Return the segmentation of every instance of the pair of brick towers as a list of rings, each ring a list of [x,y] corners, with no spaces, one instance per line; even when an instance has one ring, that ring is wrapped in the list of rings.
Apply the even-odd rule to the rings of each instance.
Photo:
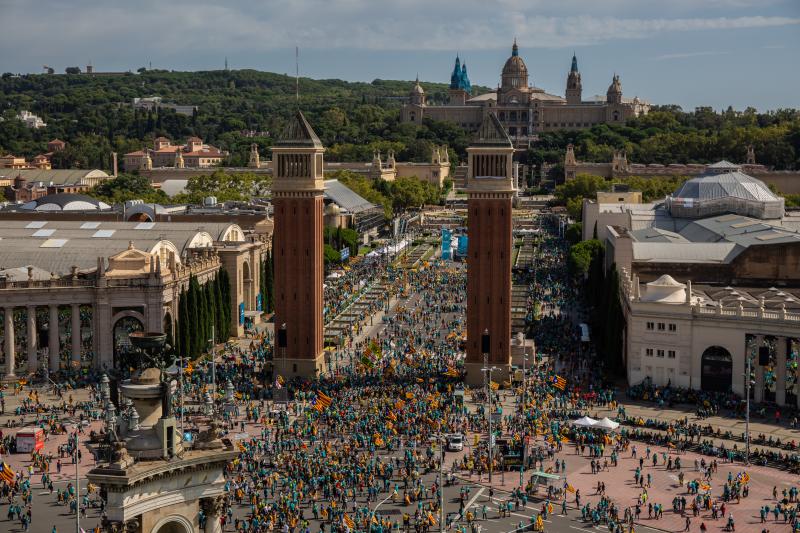
[[[323,144],[299,110],[272,148],[274,181],[272,189],[274,218],[273,247],[276,333],[275,368],[284,377],[300,376],[313,377],[323,370],[323,207],[324,201]],[[484,361],[497,368],[492,375],[495,380],[506,379],[510,370],[511,311],[512,201],[515,192],[513,176],[513,144],[495,115],[488,113],[468,149],[468,174],[467,178],[468,206],[467,356],[466,360],[467,382],[475,385],[482,382]]]

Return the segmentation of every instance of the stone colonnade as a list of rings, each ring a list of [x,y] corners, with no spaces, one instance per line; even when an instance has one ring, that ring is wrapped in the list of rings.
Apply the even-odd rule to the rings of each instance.
[[[800,361],[800,337],[775,336],[758,334],[747,334],[746,339],[745,357],[751,357],[751,379],[755,382],[751,389],[751,398],[757,402],[773,402],[780,406],[787,405],[800,407],[800,385],[798,381],[800,377],[800,369],[797,365]],[[765,366],[759,365],[759,351],[760,347],[767,347],[769,355],[769,364]]]
[[[27,318],[24,331],[26,339],[27,364],[25,373],[33,373],[44,365],[45,361],[39,358],[41,349],[47,348],[48,354],[47,368],[51,372],[55,372],[61,369],[59,307],[69,307],[71,311],[70,339],[71,343],[69,352],[71,366],[78,369],[81,365],[82,345],[80,303],[73,303],[66,306],[55,304],[48,305],[48,327],[47,346],[39,346],[39,338],[37,324],[37,306],[25,306]],[[2,350],[5,357],[5,366],[1,369],[7,377],[15,376],[17,370],[24,367],[18,360],[14,315],[16,309],[21,307],[7,306],[2,308],[4,316],[3,325],[3,343]],[[23,331],[18,326],[16,331]]]

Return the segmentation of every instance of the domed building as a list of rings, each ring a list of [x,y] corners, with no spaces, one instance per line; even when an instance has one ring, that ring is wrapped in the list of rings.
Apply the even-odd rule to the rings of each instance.
[[[722,161],[708,166],[705,173],[688,180],[671,196],[667,198],[667,207],[673,217],[688,218],[704,218],[727,213],[763,219],[781,219],[784,214],[784,199],[776,195],[761,181],[742,172],[742,168],[726,161]]]
[[[102,211],[111,209],[111,206],[106,203],[85,195],[66,193],[58,193],[44,196],[26,203],[21,206],[22,210],[39,212],[44,211]]]
[[[468,130],[476,131],[489,111],[496,113],[506,131],[518,144],[527,142],[539,132],[566,129],[583,129],[599,124],[624,123],[627,119],[648,113],[650,104],[638,98],[624,99],[619,75],[614,75],[605,97],[599,96],[586,100],[582,99],[582,83],[576,56],[573,55],[567,78],[565,96],[552,94],[531,84],[529,70],[519,51],[519,47],[515,39],[512,50],[501,71],[500,84],[496,90],[474,96],[466,70],[461,58],[457,57],[450,79],[449,100],[446,105],[427,105],[424,96],[424,91],[417,80],[409,95],[409,102],[402,107],[401,118],[404,122],[421,122],[426,117],[436,120],[454,122]]]

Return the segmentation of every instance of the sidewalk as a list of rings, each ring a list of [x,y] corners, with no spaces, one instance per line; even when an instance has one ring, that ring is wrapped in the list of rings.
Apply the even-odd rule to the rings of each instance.
[[[704,427],[710,425],[715,431],[719,429],[721,436],[717,439],[724,439],[721,435],[727,431],[731,432],[733,439],[725,439],[728,442],[744,446],[744,442],[740,440],[745,432],[745,419],[721,416],[714,416],[703,419],[696,418],[694,410],[688,407],[661,408],[655,405],[639,402],[633,402],[623,403],[619,404],[624,407],[628,417],[647,419],[655,419],[669,423],[681,420],[687,417],[690,424],[694,423]],[[780,440],[784,443],[800,440],[800,429],[793,429],[787,426],[768,423],[763,419],[755,420],[751,417],[750,425],[751,441],[751,446],[768,447],[765,445],[753,444],[752,440],[760,434]],[[602,406],[598,406],[590,410],[593,417],[601,418],[605,417],[616,418],[617,410]],[[712,438],[703,436],[702,438]],[[788,450],[780,450],[784,452]]]
[[[652,467],[652,461],[645,460],[642,475],[651,475],[651,487],[646,489],[648,502],[641,506],[642,512],[639,523],[646,526],[672,532],[684,531],[686,516],[692,517],[691,502],[694,497],[686,492],[685,482],[700,478],[700,473],[694,470],[694,460],[711,458],[689,453],[676,454],[667,448],[650,446],[651,452],[659,454],[657,467]],[[711,519],[711,511],[702,511],[697,518],[692,518],[691,531],[698,531],[700,522],[705,522],[709,532],[723,531],[727,520],[728,512],[733,513],[738,531],[759,531],[760,523],[759,509],[764,505],[773,506],[772,489],[777,486],[778,497],[782,498],[781,491],[799,483],[797,476],[770,468],[753,466],[746,468],[740,464],[720,463],[710,483],[712,499],[722,503],[722,489],[729,472],[734,477],[745,470],[750,476],[750,495],[739,502],[726,503],[726,518]],[[555,456],[565,461],[567,474],[559,483],[568,482],[581,494],[581,506],[590,501],[594,508],[601,496],[596,493],[597,482],[606,484],[606,496],[623,508],[635,506],[643,490],[634,486],[634,472],[639,462],[631,457],[631,452],[623,453],[617,466],[597,474],[591,474],[591,457],[576,455],[574,445],[565,445],[562,451]],[[492,487],[509,492],[519,487],[520,476],[518,471],[494,472]],[[678,483],[678,470],[667,471],[661,453],[681,458],[685,478],[684,487]],[[783,522],[782,515],[777,523],[771,514],[766,526],[772,531],[790,531],[789,524]],[[458,476],[467,482],[489,486],[487,474],[480,477],[461,472]],[[687,498],[687,514],[672,511],[672,500],[677,496]],[[664,509],[663,518],[657,519],[648,517],[648,503],[661,504]],[[445,468],[449,469],[455,460],[463,457],[466,452],[446,455]],[[645,457],[647,446],[641,443],[633,443],[630,447],[636,446],[638,457]],[[575,507],[575,494],[569,494],[568,502],[571,507]],[[530,479],[531,471],[527,470],[523,476],[524,484]],[[470,434],[467,440],[471,443],[473,438]],[[546,461],[546,468],[553,464]],[[539,495],[547,495],[540,489]]]

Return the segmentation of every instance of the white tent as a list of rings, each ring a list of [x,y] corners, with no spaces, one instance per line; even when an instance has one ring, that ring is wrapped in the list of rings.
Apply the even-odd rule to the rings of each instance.
[[[610,430],[614,430],[618,428],[620,424],[612,420],[607,417],[605,417],[597,422],[593,427]]]
[[[596,425],[598,421],[587,416],[581,418],[573,421],[572,424],[576,426],[583,427],[592,427]]]

